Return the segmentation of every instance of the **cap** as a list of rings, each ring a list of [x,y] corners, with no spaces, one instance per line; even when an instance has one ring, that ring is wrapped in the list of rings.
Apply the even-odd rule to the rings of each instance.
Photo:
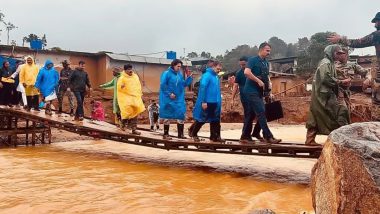
[[[380,20],[380,12],[378,12],[374,18],[373,18],[371,22],[374,23],[378,20]]]

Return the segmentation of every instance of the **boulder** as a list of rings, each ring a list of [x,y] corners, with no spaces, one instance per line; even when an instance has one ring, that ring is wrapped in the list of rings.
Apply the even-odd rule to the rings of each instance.
[[[380,212],[380,122],[368,122],[366,123],[356,123],[342,127],[332,132],[329,136],[325,144],[320,157],[312,170],[311,184],[313,205],[317,214],[347,214],[352,213],[371,214]]]

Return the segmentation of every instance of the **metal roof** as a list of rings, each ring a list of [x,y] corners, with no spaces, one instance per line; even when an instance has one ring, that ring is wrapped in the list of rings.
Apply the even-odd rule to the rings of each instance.
[[[107,56],[114,60],[132,62],[146,63],[155,64],[159,64],[170,65],[172,61],[172,60],[164,58],[160,58],[150,57],[141,56],[122,54],[106,53]],[[187,66],[191,66],[191,62],[184,59],[183,64]]]

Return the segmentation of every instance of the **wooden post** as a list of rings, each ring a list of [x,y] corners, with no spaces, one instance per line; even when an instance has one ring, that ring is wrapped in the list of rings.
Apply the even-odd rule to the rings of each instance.
[[[26,145],[30,144],[29,143],[29,135],[27,131],[26,136]],[[30,129],[29,128],[29,121],[27,118],[26,123],[26,130]]]
[[[12,128],[12,120],[11,116],[9,116],[7,117],[8,121],[7,120],[8,127],[7,127],[10,131]],[[8,135],[8,145],[11,145],[12,139],[12,135]]]
[[[35,145],[36,135],[35,130],[36,126],[36,122],[34,120],[32,123],[32,145],[34,146]]]
[[[18,125],[18,119],[19,118],[15,117],[15,129],[17,133]],[[17,134],[15,134],[14,137],[14,147],[17,147]]]
[[[48,130],[48,143],[51,144],[51,135],[52,137],[51,128],[49,125]]]

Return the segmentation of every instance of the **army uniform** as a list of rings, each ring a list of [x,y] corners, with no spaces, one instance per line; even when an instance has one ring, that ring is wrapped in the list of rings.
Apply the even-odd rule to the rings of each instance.
[[[340,80],[349,79],[347,78],[353,79],[357,78],[357,76],[365,77],[366,76],[368,71],[356,63],[350,62],[343,63],[338,61],[336,63],[335,61],[335,66],[337,74],[337,79]],[[339,85],[338,96],[338,102],[343,105],[346,105],[347,108],[350,109],[350,85]]]
[[[380,104],[380,69],[379,71],[380,63],[380,30],[378,30],[362,38],[358,39],[347,39],[347,37],[342,37],[339,42],[347,46],[354,48],[362,48],[366,47],[375,46],[377,59],[378,67],[375,75],[372,76],[373,81],[373,102],[377,104]],[[379,16],[379,20],[380,18],[380,11],[377,16]]]

